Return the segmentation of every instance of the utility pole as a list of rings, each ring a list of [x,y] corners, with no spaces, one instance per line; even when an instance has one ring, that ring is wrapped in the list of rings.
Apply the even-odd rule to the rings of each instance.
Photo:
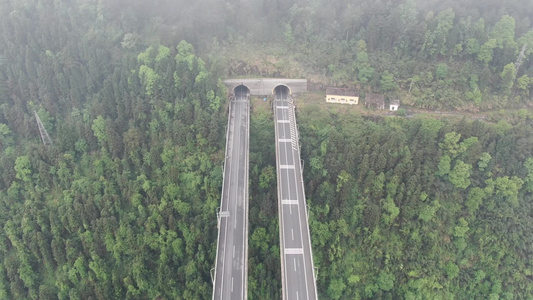
[[[40,135],[42,141],[45,146],[50,146],[52,145],[52,141],[47,132],[38,115],[34,110],[34,113],[37,123]]]
[[[516,74],[514,75],[518,74],[518,70],[520,66],[523,62],[523,60],[525,56],[525,51],[527,48],[527,41],[523,46],[520,53],[516,63],[515,62],[515,66]]]

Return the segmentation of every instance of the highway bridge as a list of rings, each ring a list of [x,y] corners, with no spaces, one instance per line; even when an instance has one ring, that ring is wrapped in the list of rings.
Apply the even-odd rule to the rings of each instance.
[[[248,221],[248,184],[249,128],[249,89],[241,85],[234,89],[235,97],[231,99],[230,104],[226,139],[226,146],[223,183],[221,199],[221,205],[217,213],[218,221],[218,237],[214,279],[213,299],[247,299]]]
[[[275,99],[273,104],[275,127],[277,173],[279,218],[282,285],[283,300],[317,299],[316,281],[313,262],[306,202],[302,174],[298,133],[293,102],[289,94],[289,88],[284,85],[280,85],[275,88]]]
[[[293,103],[290,96],[291,92],[301,92],[306,90],[307,82],[303,80],[273,79],[251,79],[238,85],[237,80],[228,80],[224,83],[232,88],[226,137],[226,147],[221,200],[221,205],[217,211],[218,225],[218,235],[216,259],[213,280],[213,299],[247,299],[248,209],[248,175],[250,94],[262,95],[270,91],[276,96],[273,103],[275,126],[278,199],[282,291],[282,299],[287,300],[317,299],[316,280],[313,262],[306,202],[300,161],[299,140]],[[292,84],[292,89],[287,84]]]

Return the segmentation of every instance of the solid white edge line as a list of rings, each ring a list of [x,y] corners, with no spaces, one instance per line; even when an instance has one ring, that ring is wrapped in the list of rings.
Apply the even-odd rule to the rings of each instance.
[[[217,240],[217,247],[215,261],[215,266],[214,279],[213,286],[214,284],[213,290],[212,299],[215,299],[216,290],[217,272],[219,249],[220,238],[221,232],[221,228],[217,228],[219,229]],[[225,156],[223,157],[228,157],[228,150],[229,142],[228,144],[230,129],[231,116],[232,106],[232,102],[230,98],[228,109],[228,121],[226,131],[226,141]],[[225,177],[222,184],[221,199],[221,209],[223,209],[223,205],[225,182]],[[225,173],[227,169],[226,163],[225,161],[223,173]],[[222,276],[221,281],[221,290],[222,292],[223,280],[224,276]],[[223,269],[222,273],[224,273],[225,264],[223,261]],[[225,233],[227,229],[227,222],[226,220],[225,229]]]
[[[244,193],[244,213],[243,217],[244,221],[243,238],[244,242],[243,245],[244,249],[243,254],[243,264],[244,264],[242,272],[243,288],[243,299],[247,300],[247,294],[248,262],[248,213],[249,213],[248,209],[249,193],[248,189],[249,181],[249,137],[250,115],[250,103],[247,97],[246,108],[247,121],[246,126],[245,149],[245,164],[246,172],[245,170]]]
[[[280,153],[279,144],[277,142],[275,146],[276,150],[276,163],[277,175],[278,207],[279,225],[280,253],[280,258],[282,269],[281,275],[282,287],[282,299],[287,299],[286,293],[287,291],[285,281],[285,277],[286,271],[284,250],[285,248],[284,242],[283,227],[283,218],[281,201],[282,197],[281,178],[280,160],[279,153]],[[273,110],[274,116],[274,120],[277,120],[277,103],[278,101],[276,97],[273,104],[274,108]],[[276,141],[279,137],[278,128],[275,125],[275,135]]]

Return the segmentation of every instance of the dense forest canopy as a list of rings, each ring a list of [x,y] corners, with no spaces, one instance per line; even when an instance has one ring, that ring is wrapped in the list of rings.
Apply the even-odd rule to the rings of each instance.
[[[331,85],[354,86],[367,91],[373,90],[404,98],[406,103],[427,108],[451,108],[475,111],[497,107],[523,106],[531,101],[533,66],[531,58],[533,51],[533,33],[532,26],[533,4],[528,0],[494,1],[417,1],[413,0],[399,1],[298,0],[292,1],[257,0],[247,1],[217,1],[205,0],[173,5],[150,5],[144,3],[143,10],[131,19],[131,11],[121,9],[129,4],[116,4],[107,17],[112,20],[121,19],[121,27],[143,26],[131,34],[155,30],[164,41],[186,39],[207,53],[226,53],[220,58],[226,62],[221,74],[240,75],[265,75],[307,77],[314,81]],[[517,65],[519,53],[527,45],[522,65]],[[240,49],[253,49],[252,53]]]
[[[466,110],[473,111],[531,106],[533,91],[533,2],[524,0],[488,1],[262,0],[147,1],[143,0],[0,0],[0,229],[0,299],[206,299],[212,297],[210,270],[214,264],[217,232],[215,211],[220,202],[228,94],[220,79],[229,76],[289,76],[309,78],[313,86],[332,85],[358,88],[363,92],[379,92],[418,108]],[[386,299],[527,299],[533,292],[532,249],[533,141],[532,114],[522,108],[512,119],[493,122],[428,118],[364,117],[350,110],[339,113],[330,108],[306,103],[302,95],[298,113],[314,257],[319,270],[317,279],[321,299],[381,298]],[[250,150],[250,180],[249,299],[278,299],[281,294],[273,120],[267,104],[252,103]],[[34,110],[54,141],[46,148],[40,140]]]
[[[308,163],[304,175],[311,210],[310,224],[315,261],[319,267],[318,286],[323,298],[332,299],[376,298],[381,299],[518,299],[531,297],[533,286],[531,275],[532,235],[533,131],[531,117],[516,120],[514,126],[502,121],[496,125],[463,119],[459,122],[425,118],[407,119],[403,118],[367,119],[344,113],[327,113],[312,106],[299,113],[303,155]]]

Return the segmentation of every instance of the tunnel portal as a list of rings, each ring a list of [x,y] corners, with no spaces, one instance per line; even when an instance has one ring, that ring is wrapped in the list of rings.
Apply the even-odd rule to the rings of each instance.
[[[277,85],[274,89],[273,93],[275,94],[277,98],[281,98],[284,99],[290,95],[291,93],[291,91],[289,87],[285,85]]]
[[[250,92],[249,88],[244,85],[239,85],[234,88],[234,93],[236,101],[237,100],[245,100],[249,97],[250,93]]]
[[[288,88],[288,95],[295,96],[293,95],[307,92],[308,83],[306,79],[273,78],[251,78],[245,79],[237,78],[235,79],[227,79],[222,82],[227,86],[229,92],[235,94],[237,87],[242,85],[249,89],[249,96],[270,96],[274,94],[276,87],[280,86],[284,86]]]

